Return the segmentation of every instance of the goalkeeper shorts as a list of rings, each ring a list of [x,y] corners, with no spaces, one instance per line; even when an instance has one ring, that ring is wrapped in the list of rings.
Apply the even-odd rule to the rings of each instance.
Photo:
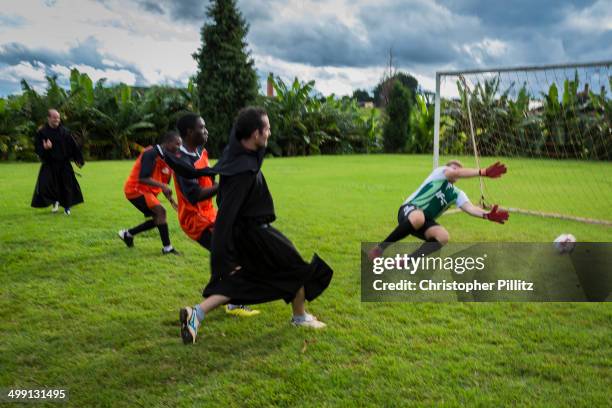
[[[407,220],[410,213],[414,211],[419,209],[419,208],[410,203],[402,205],[399,209],[398,214],[398,223],[402,223]],[[431,227],[439,225],[435,220],[431,220],[426,217],[423,226],[412,234],[413,235],[423,240],[426,240],[425,233]]]

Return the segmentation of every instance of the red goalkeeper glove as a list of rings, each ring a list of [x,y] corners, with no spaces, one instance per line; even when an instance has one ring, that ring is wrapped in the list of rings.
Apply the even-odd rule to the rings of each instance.
[[[490,212],[488,213],[483,214],[483,218],[487,219],[491,221],[503,224],[507,221],[509,217],[509,213],[507,211],[498,209],[498,205],[494,205]]]
[[[480,169],[479,171],[479,175],[481,176],[493,178],[497,178],[506,173],[507,169],[505,165],[500,163],[501,162],[497,162],[484,169]]]

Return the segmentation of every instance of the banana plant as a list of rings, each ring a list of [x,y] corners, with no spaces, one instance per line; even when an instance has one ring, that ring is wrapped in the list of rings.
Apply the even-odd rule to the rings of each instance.
[[[406,149],[410,153],[424,153],[432,151],[433,144],[434,122],[434,108],[432,104],[428,106],[423,95],[416,94],[416,104],[411,111],[410,120],[410,133]]]
[[[113,143],[114,153],[114,158],[127,158],[131,157],[133,151],[138,151],[140,147],[134,140],[134,136],[136,132],[154,128],[154,124],[149,121],[150,114],[142,112],[139,108],[138,100],[132,98],[132,87],[122,83],[115,90],[113,110],[107,113],[96,108],[95,112],[98,124],[96,131],[104,133],[108,135]]]
[[[304,122],[307,114],[318,109],[319,103],[310,97],[314,87],[314,81],[310,81],[305,83],[300,82],[296,77],[290,87],[279,77],[271,77],[274,89],[276,93],[276,97],[266,100],[266,107],[273,118],[272,124],[276,137],[275,144],[282,153],[284,155],[306,154],[307,149],[306,146],[310,146],[311,142],[308,129]]]

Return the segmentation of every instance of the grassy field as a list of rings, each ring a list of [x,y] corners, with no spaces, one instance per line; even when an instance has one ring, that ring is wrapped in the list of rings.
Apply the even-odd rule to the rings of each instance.
[[[86,203],[74,208],[71,218],[28,207],[39,164],[0,164],[3,196],[0,203],[0,387],[69,388],[71,406],[145,407],[222,406],[552,406],[609,406],[612,395],[612,308],[609,304],[549,303],[360,303],[359,242],[381,240],[394,225],[398,206],[430,171],[430,156],[349,156],[266,160],[264,170],[277,208],[277,227],[290,237],[306,258],[316,251],[336,270],[329,290],[309,307],[329,328],[317,333],[289,326],[290,309],[280,301],[260,306],[262,315],[244,320],[228,317],[220,310],[208,315],[197,344],[188,348],[179,341],[178,308],[196,303],[209,276],[209,254],[184,236],[173,213],[170,217],[171,238],[183,257],[162,257],[156,230],[136,237],[135,248],[128,250],[116,236],[116,230],[138,224],[143,218],[123,197],[122,186],[132,162],[91,162],[82,171],[81,183]],[[597,173],[605,183],[598,196],[605,203],[612,203],[611,164],[584,164],[575,167],[578,174],[570,181],[550,176],[542,162],[511,161],[508,176],[486,184],[500,202],[525,207],[545,205],[548,199],[553,210],[563,210],[565,200],[550,200],[551,191],[582,192],[583,181]],[[440,218],[454,241],[550,241],[561,232],[572,232],[582,241],[612,241],[612,228],[516,215],[503,227],[458,213]],[[588,205],[589,216],[609,218],[609,205]],[[477,182],[464,180],[459,185],[477,202]],[[530,193],[526,177],[550,193],[544,196]],[[570,194],[567,211],[573,211],[575,196]]]

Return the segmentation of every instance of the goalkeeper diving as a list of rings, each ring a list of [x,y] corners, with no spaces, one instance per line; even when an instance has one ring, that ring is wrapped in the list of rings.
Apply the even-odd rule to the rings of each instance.
[[[449,232],[435,221],[442,214],[453,204],[469,215],[502,224],[510,218],[508,212],[499,208],[494,204],[489,212],[472,204],[466,194],[453,184],[461,178],[481,177],[498,178],[507,172],[506,165],[497,162],[484,169],[464,168],[459,160],[451,160],[446,165],[434,169],[417,190],[408,197],[400,207],[398,213],[398,225],[383,242],[376,245],[368,253],[368,258],[372,260],[381,256],[388,246],[410,235],[417,237],[426,242],[409,256],[413,257],[425,256],[438,250],[449,241]]]

